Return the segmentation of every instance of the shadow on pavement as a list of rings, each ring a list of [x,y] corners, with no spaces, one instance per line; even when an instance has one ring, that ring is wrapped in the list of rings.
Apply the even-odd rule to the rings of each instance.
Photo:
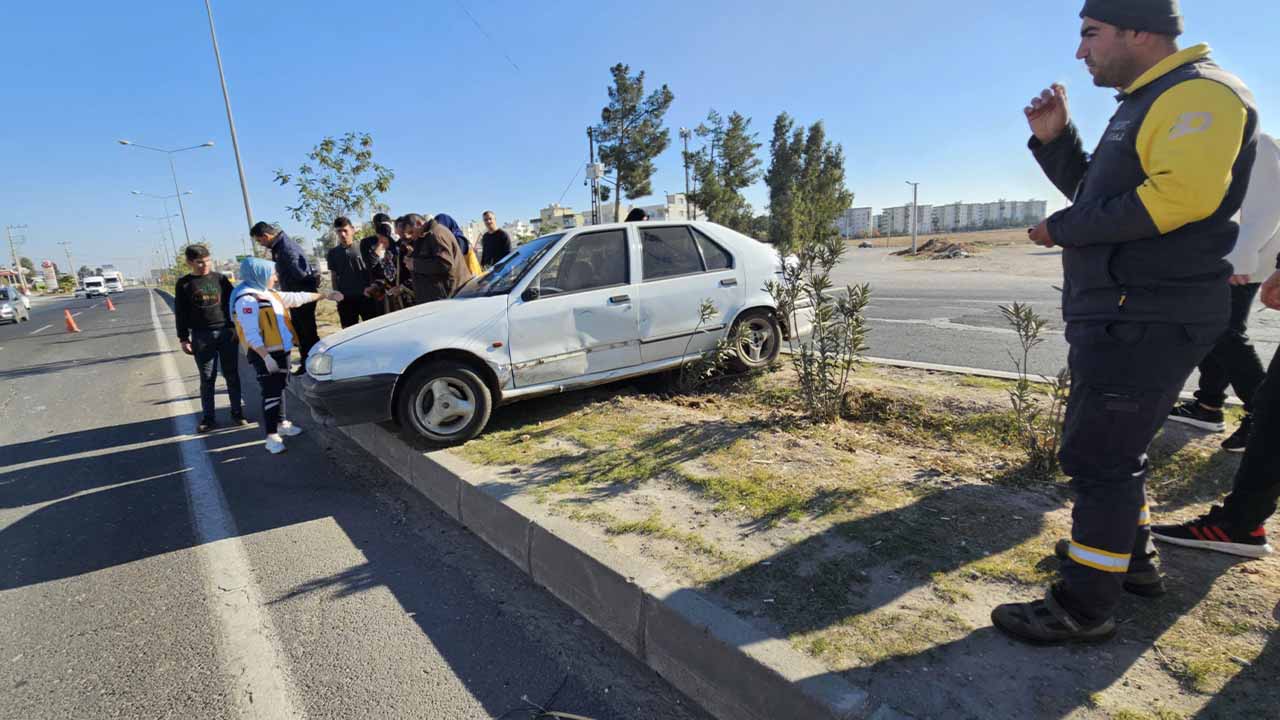
[[[257,425],[201,436],[242,538],[323,519],[337,524],[366,562],[307,582],[266,600],[282,612],[292,603],[337,600],[382,587],[389,591],[489,717],[522,707],[522,694],[539,703],[556,694],[556,708],[599,719],[668,716],[663,710],[624,712],[602,690],[611,680],[586,660],[610,641],[587,627],[568,633],[534,634],[528,613],[545,626],[547,612],[562,614],[557,626],[572,624],[574,616],[444,515],[430,508],[352,443],[316,432],[289,441],[290,453],[272,457],[262,450]],[[62,434],[6,448],[0,472],[0,507],[29,510],[0,530],[0,592],[57,582],[197,546],[189,516],[181,443],[193,440],[174,436],[173,422],[166,418]],[[242,364],[248,416],[256,419],[261,404],[253,377]],[[636,687],[658,688],[662,682],[636,662],[627,676]],[[597,647],[587,654],[571,646],[586,633]],[[348,476],[343,466],[368,468],[357,477]],[[57,372],[64,365],[52,362],[43,372]],[[704,717],[692,708],[680,717]],[[398,508],[387,508],[388,492]]]

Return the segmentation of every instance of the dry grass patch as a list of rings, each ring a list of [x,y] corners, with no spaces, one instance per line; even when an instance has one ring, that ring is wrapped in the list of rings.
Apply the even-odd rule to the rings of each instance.
[[[1097,653],[1032,649],[1012,644],[989,629],[989,609],[1000,602],[1037,597],[1058,573],[1052,545],[1070,532],[1068,494],[1063,483],[1030,482],[1019,470],[1020,453],[1007,404],[1008,382],[886,367],[865,367],[855,377],[843,419],[822,427],[810,424],[796,411],[790,370],[720,381],[693,395],[653,394],[654,386],[626,385],[504,407],[488,432],[459,451],[471,461],[505,468],[546,504],[629,555],[647,558],[852,680],[903,700],[903,710],[921,717],[1191,717],[1217,694],[1229,698],[1229,711],[1257,715],[1270,711],[1250,698],[1265,696],[1280,663],[1272,638],[1279,628],[1270,611],[1280,602],[1280,574],[1273,563],[1236,564],[1190,551],[1165,552],[1171,592],[1160,600],[1123,603],[1120,639]],[[1189,435],[1173,427],[1152,446],[1151,504],[1162,520],[1179,521],[1227,486],[1237,461],[1216,452],[1216,438]],[[1031,701],[1017,678],[1039,672],[1039,692]],[[924,676],[937,680],[937,693],[910,692]],[[963,667],[966,679],[921,673]]]

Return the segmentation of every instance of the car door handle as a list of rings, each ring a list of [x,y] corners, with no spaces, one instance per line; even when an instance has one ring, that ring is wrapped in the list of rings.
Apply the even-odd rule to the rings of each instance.
[[[631,302],[630,295],[617,295],[609,298],[609,303],[614,305],[623,304]]]
[[[721,280],[719,284],[722,287],[737,287],[738,283],[737,279],[730,278]]]

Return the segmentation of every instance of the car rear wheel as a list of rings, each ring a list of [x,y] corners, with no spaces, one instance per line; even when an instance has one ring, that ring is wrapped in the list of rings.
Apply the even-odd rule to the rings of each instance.
[[[477,436],[486,426],[492,410],[492,400],[489,388],[473,369],[464,364],[451,361],[429,363],[413,372],[399,396],[397,407],[397,417],[402,427],[435,446],[445,447],[461,444]]]
[[[781,351],[782,331],[774,314],[766,310],[752,310],[739,317],[731,331],[730,337],[735,339],[733,351],[728,361],[729,366],[736,372],[748,372],[766,368],[775,361]]]

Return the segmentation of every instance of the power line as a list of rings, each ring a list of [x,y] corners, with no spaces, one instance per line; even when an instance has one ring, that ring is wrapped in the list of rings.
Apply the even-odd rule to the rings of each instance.
[[[577,170],[572,178],[566,186],[564,191],[557,202],[557,205],[561,203],[575,182],[578,176],[582,172],[583,168],[580,164]]]
[[[520,68],[510,57],[502,46],[498,44],[463,3],[462,0],[454,0],[459,7],[467,16],[479,31],[492,45],[502,53],[505,58],[517,72],[520,72]]]

